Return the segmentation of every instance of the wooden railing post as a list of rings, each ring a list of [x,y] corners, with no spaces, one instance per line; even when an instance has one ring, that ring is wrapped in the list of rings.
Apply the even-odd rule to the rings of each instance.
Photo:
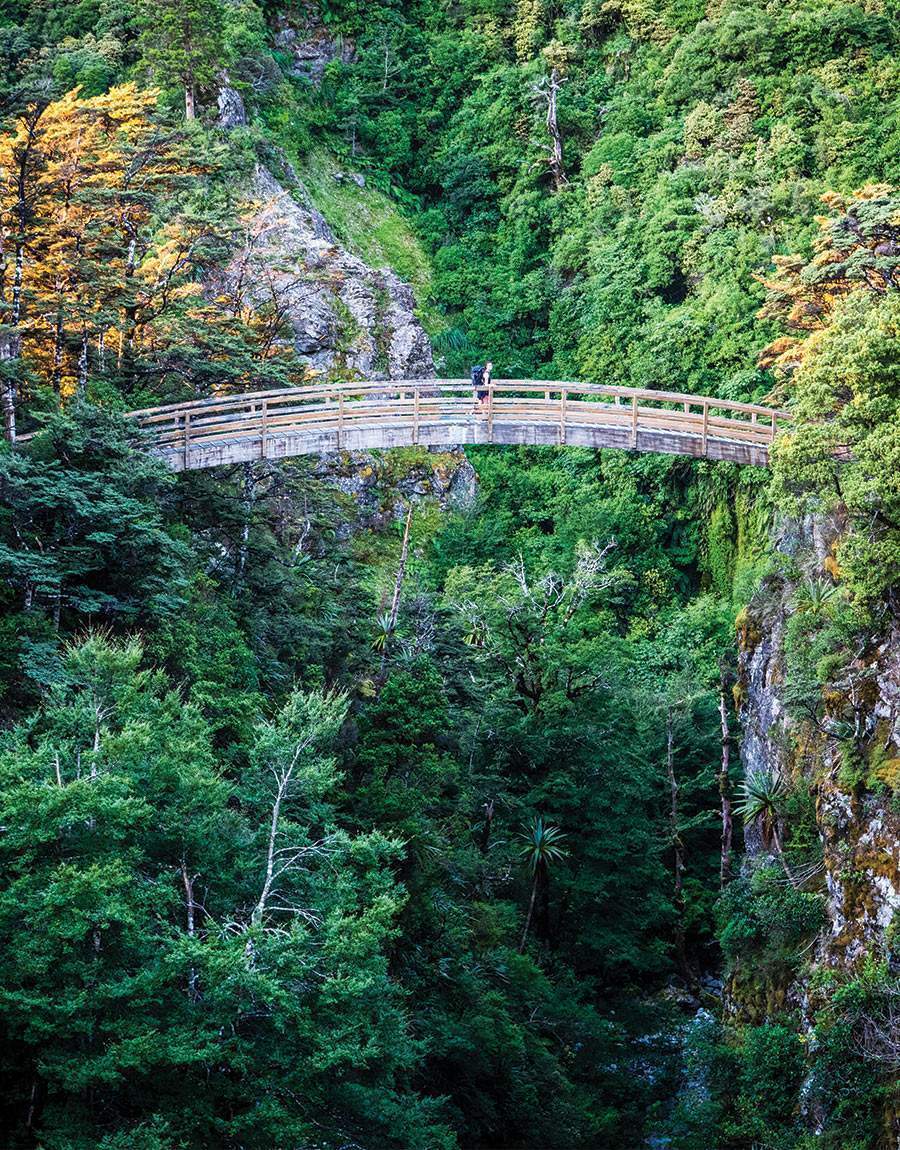
[[[260,458],[264,460],[267,456],[267,429],[268,407],[268,399],[263,399],[261,406],[260,439]]]
[[[493,415],[494,393],[494,386],[492,380],[488,385],[488,442],[493,444]]]
[[[631,403],[632,420],[631,435],[631,448],[636,450],[638,442],[638,402],[636,396],[632,396]]]
[[[414,416],[413,443],[418,445],[419,433],[420,405],[420,386],[417,382],[414,386]]]
[[[337,445],[338,451],[342,450],[343,441],[344,419],[344,395],[343,390],[340,390],[338,400],[338,420]]]
[[[702,453],[705,457],[707,453],[708,432],[709,408],[708,401],[704,401],[703,406],[702,442]]]
[[[566,445],[566,439],[567,402],[568,392],[568,387],[564,385],[561,388],[560,411],[560,445]]]
[[[777,417],[774,411],[771,416],[771,422],[770,443],[774,443],[777,432]]]
[[[185,470],[189,469],[190,453],[190,435],[191,413],[187,410],[184,417],[184,431],[183,466]]]

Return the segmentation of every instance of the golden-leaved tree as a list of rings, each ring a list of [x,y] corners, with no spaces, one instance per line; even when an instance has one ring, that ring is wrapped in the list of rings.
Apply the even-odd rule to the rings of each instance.
[[[61,400],[85,390],[89,377],[108,376],[122,393],[164,394],[177,376],[184,392],[202,394],[213,386],[209,372],[218,369],[222,388],[246,387],[262,361],[282,357],[283,347],[273,343],[268,322],[233,316],[223,325],[222,309],[202,292],[205,273],[225,259],[236,234],[236,223],[220,205],[196,208],[198,181],[214,179],[216,149],[207,147],[201,160],[192,139],[164,124],[157,116],[157,91],[130,84],[115,87],[99,97],[82,98],[77,88],[55,102],[29,108],[8,133],[0,137],[0,372],[7,438],[15,439],[17,395],[25,378],[30,390],[49,389]]]
[[[831,214],[816,217],[819,228],[811,261],[798,254],[774,256],[774,274],[758,277],[767,289],[767,299],[759,316],[779,320],[798,335],[781,337],[765,348],[760,355],[760,365],[789,375],[803,359],[805,337],[828,327],[835,307],[853,292],[861,290],[880,296],[900,287],[900,197],[887,185],[870,185],[849,196],[830,193],[822,197]]]
[[[776,397],[790,399],[796,422],[780,437],[773,454],[774,490],[782,508],[793,514],[819,514],[839,509],[848,526],[837,547],[834,575],[844,573],[855,596],[870,602],[896,601],[900,574],[900,374],[896,349],[900,338],[900,198],[886,186],[871,186],[847,198],[831,195],[824,199],[834,214],[819,218],[819,234],[811,261],[789,255],[776,260],[776,275],[764,281],[770,292],[762,314],[780,319],[793,332],[764,349],[760,364],[774,367],[778,377]]]

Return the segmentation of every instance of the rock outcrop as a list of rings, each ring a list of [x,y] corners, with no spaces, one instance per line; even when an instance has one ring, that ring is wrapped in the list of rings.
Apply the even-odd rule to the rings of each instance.
[[[798,608],[798,584],[791,578],[774,574],[739,619],[740,670],[737,694],[743,727],[742,762],[746,774],[765,774],[811,791],[815,796],[817,830],[821,842],[826,924],[813,953],[817,964],[851,970],[862,958],[884,956],[890,951],[889,932],[900,913],[900,816],[890,798],[900,779],[900,625],[896,620],[886,635],[874,640],[850,663],[840,687],[826,691],[818,717],[789,712],[785,699],[789,669],[784,648],[790,619]],[[787,524],[778,542],[779,551],[815,579],[827,579],[833,542],[844,526],[837,521]],[[765,850],[756,828],[747,828],[747,847],[750,858]],[[853,769],[847,768],[847,749],[852,747],[858,761]]]
[[[412,288],[388,269],[374,269],[341,246],[288,163],[282,166],[293,195],[263,165],[256,168],[246,195],[245,242],[220,273],[206,284],[210,296],[224,295],[258,309],[279,308],[296,353],[314,375],[338,374],[345,378],[404,379],[433,377],[435,371],[430,340],[416,316]],[[349,534],[361,527],[377,529],[404,515],[409,502],[434,502],[443,508],[466,506],[475,496],[476,474],[461,449],[419,452],[399,458],[363,452],[326,454],[313,465],[313,477],[340,490],[354,508],[353,515],[335,527],[339,534]],[[278,465],[263,463],[252,465],[258,484]]]
[[[433,377],[435,371],[430,341],[415,313],[416,303],[411,287],[389,269],[373,269],[339,243],[289,163],[280,156],[281,183],[267,167],[258,164],[245,194],[244,244],[219,273],[207,281],[206,292],[258,310],[278,309],[296,353],[314,375],[339,374],[345,378],[406,379]],[[359,525],[374,529],[403,516],[408,502],[431,501],[446,509],[469,506],[476,494],[476,473],[461,449],[423,452],[398,464],[368,452],[338,453],[322,457],[314,466],[314,477],[342,491],[355,508],[353,519],[335,526],[339,533],[352,533]],[[282,21],[278,35],[283,46],[291,46],[298,61],[312,61],[310,78],[316,80],[338,46],[324,35],[318,17],[310,9],[304,42]],[[242,98],[223,75],[218,97],[219,127],[228,131],[247,122]],[[260,463],[248,471],[253,484],[263,484],[275,465]],[[364,178],[341,172],[336,178],[364,185]],[[281,495],[286,506],[292,502],[286,485]]]
[[[297,355],[317,374],[336,372],[346,376],[370,379],[426,378],[435,374],[430,340],[416,317],[412,289],[388,269],[374,270],[339,244],[322,215],[315,208],[298,180],[290,194],[263,165],[257,167],[247,194],[249,210],[245,225],[246,241],[208,289],[215,293],[239,297],[242,303],[258,308],[278,307],[284,317]]]
[[[280,14],[276,17],[274,39],[275,47],[291,55],[292,59],[291,74],[305,79],[317,87],[321,82],[327,65],[336,59],[346,63],[352,62],[355,54],[354,44],[346,37],[332,35],[323,23],[318,5],[307,4],[293,10],[290,15]]]
[[[217,95],[217,105],[218,109],[217,126],[224,131],[230,131],[237,127],[245,126],[248,121],[243,99],[239,91],[230,85],[227,75],[222,80]]]
[[[394,521],[402,521],[409,504],[432,503],[444,510],[465,510],[473,505],[477,488],[477,474],[461,448],[446,451],[422,450],[411,457],[404,457],[399,461],[391,455],[378,455],[367,452],[343,453],[321,457],[311,469],[314,477],[334,487],[351,500],[356,509],[357,525],[376,530]],[[354,528],[349,522],[339,529],[338,534],[350,534]]]

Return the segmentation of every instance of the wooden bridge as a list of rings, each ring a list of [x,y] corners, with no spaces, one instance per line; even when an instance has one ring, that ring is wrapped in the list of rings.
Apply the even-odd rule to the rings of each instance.
[[[174,471],[345,450],[384,449],[415,445],[450,447],[459,444],[567,445],[675,454],[761,466],[767,466],[770,446],[788,414],[768,407],[687,394],[559,381],[493,380],[482,402],[474,401],[470,380],[425,379],[331,383],[220,397],[130,412],[147,434],[152,450],[166,459]]]

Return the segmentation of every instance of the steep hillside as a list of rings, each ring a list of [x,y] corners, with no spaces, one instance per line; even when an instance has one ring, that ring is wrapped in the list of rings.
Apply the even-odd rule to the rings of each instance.
[[[0,453],[0,1132],[9,1150],[637,1150],[894,1150],[900,1142],[898,1093],[900,694],[900,258],[898,13],[894,0],[465,0],[303,0],[274,8],[251,0],[13,0],[0,10],[0,386],[6,435]],[[498,375],[589,380],[775,402],[793,415],[766,470],[662,456],[576,449],[401,450],[169,474],[120,414],[135,407],[330,380],[463,374],[490,357]]]

